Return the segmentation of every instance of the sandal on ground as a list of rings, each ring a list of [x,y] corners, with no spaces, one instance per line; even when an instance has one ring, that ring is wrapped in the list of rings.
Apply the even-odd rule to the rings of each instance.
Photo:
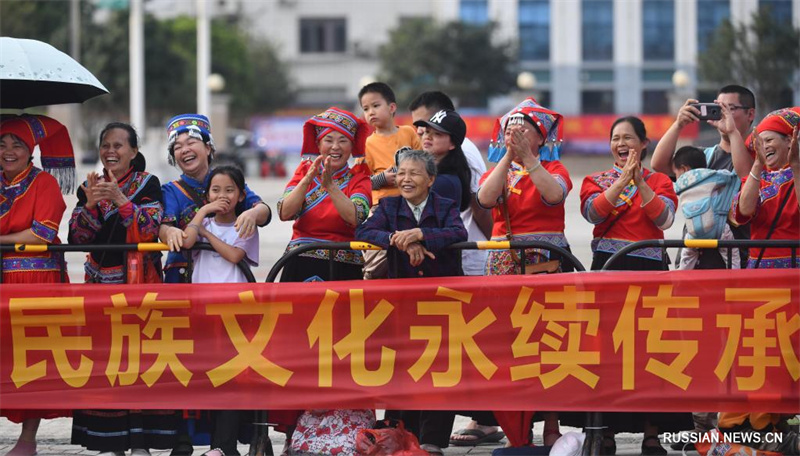
[[[616,444],[614,436],[607,436],[603,436],[602,452],[601,454],[605,456],[614,456],[616,453]]]
[[[431,444],[423,444],[419,446],[421,447],[421,449],[427,452],[431,455],[436,456],[443,456],[443,450],[439,447],[435,445]]]
[[[453,433],[453,435],[472,436],[476,438],[468,439],[450,439],[449,444],[453,446],[475,446],[483,444],[496,443],[500,442],[506,435],[501,431],[497,431],[492,433],[487,433],[478,429],[461,429]]]
[[[642,456],[664,456],[668,454],[667,450],[662,447],[658,438],[658,436],[648,436],[643,439],[642,444],[641,452]],[[644,445],[649,441],[654,441],[659,445],[655,446],[648,446]]]

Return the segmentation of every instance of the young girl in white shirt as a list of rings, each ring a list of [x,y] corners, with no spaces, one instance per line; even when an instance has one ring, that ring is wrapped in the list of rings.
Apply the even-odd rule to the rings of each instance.
[[[192,274],[192,283],[235,283],[248,282],[245,276],[236,265],[244,259],[252,266],[258,266],[259,242],[257,229],[251,236],[244,239],[240,238],[235,227],[236,218],[242,210],[241,204],[245,198],[245,185],[243,173],[237,168],[232,166],[221,166],[212,170],[206,192],[209,202],[200,208],[185,230],[187,236],[183,244],[183,248],[191,248],[197,242],[209,242],[215,251],[192,251],[194,268]],[[242,410],[217,410],[212,412],[211,450],[207,455],[238,455],[237,444],[240,427],[249,425],[251,412]]]
[[[192,253],[194,257],[194,267],[192,275],[192,283],[238,283],[248,281],[236,265],[244,258],[251,266],[258,266],[259,244],[258,232],[244,239],[239,237],[234,225],[241,205],[245,197],[243,173],[238,168],[231,166],[221,166],[212,170],[206,192],[209,202],[199,209],[192,221],[188,224],[185,230],[187,236],[184,242],[184,248],[190,248],[197,242],[209,242],[215,251],[197,251]]]

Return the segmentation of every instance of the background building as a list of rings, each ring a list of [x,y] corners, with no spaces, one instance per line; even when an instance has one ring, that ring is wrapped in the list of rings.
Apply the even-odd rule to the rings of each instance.
[[[800,27],[800,0],[432,0],[428,1],[304,0],[271,0],[260,2],[241,0],[218,0],[215,5],[216,14],[243,13],[248,19],[251,32],[274,41],[283,59],[289,63],[298,93],[297,104],[314,106],[354,102],[358,88],[379,73],[378,49],[388,39],[388,31],[412,17],[432,17],[439,21],[460,20],[478,25],[493,21],[499,24],[498,38],[516,41],[520,70],[535,75],[535,90],[541,102],[567,115],[602,113],[670,113],[670,96],[685,100],[685,95],[699,94],[705,98],[712,96],[714,88],[698,80],[696,60],[718,25],[727,18],[736,23],[748,23],[758,7],[769,6],[775,16]],[[191,14],[194,2],[183,0],[153,0],[147,9],[159,16]],[[800,105],[800,89],[796,87],[788,99]],[[673,77],[678,70],[677,85],[673,84]]]

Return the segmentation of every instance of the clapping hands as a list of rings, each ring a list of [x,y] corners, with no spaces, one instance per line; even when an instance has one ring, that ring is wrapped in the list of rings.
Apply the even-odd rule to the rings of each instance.
[[[118,181],[114,175],[109,173],[107,177],[101,177],[97,172],[90,172],[87,176],[87,180],[86,185],[81,184],[81,188],[84,192],[87,198],[86,207],[93,210],[96,207],[98,202],[106,200],[110,201],[119,207],[128,202],[128,198],[123,194],[119,187]]]

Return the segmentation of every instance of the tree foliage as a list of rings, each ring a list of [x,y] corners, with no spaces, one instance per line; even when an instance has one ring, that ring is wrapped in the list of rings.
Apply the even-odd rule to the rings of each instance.
[[[721,85],[734,83],[750,87],[757,96],[760,112],[768,112],[782,107],[785,92],[796,84],[798,62],[800,58],[800,30],[792,27],[791,22],[777,18],[767,9],[762,9],[753,14],[753,22],[749,25],[734,25],[725,20],[716,31],[705,52],[701,53],[699,60],[700,75],[707,80]]]
[[[515,85],[515,76],[512,70],[512,57],[513,48],[510,43],[493,43],[494,25],[478,26],[457,22],[439,24],[428,18],[415,18],[402,21],[398,27],[390,31],[389,42],[380,49],[381,74],[379,78],[392,86],[402,106],[419,93],[426,90],[437,89],[443,90],[459,101],[459,105],[471,107],[485,106],[490,96],[505,93]]]
[[[251,114],[273,111],[288,104],[293,99],[287,68],[270,43],[251,39],[243,30],[236,17],[213,19],[211,26],[212,72],[221,74],[226,80],[225,92],[231,94],[231,112],[234,121],[241,123]],[[195,111],[196,107],[196,20],[192,17],[181,17],[170,20],[158,20],[146,14],[144,27],[145,91],[148,123],[159,125],[175,113]],[[93,2],[81,2],[81,62],[106,86],[110,94],[86,101],[84,112],[105,118],[126,118],[129,107],[129,10],[110,11],[103,22],[94,21],[96,8]],[[36,39],[47,42],[67,53],[69,49],[69,1],[2,0],[0,4],[0,30],[4,36]]]

